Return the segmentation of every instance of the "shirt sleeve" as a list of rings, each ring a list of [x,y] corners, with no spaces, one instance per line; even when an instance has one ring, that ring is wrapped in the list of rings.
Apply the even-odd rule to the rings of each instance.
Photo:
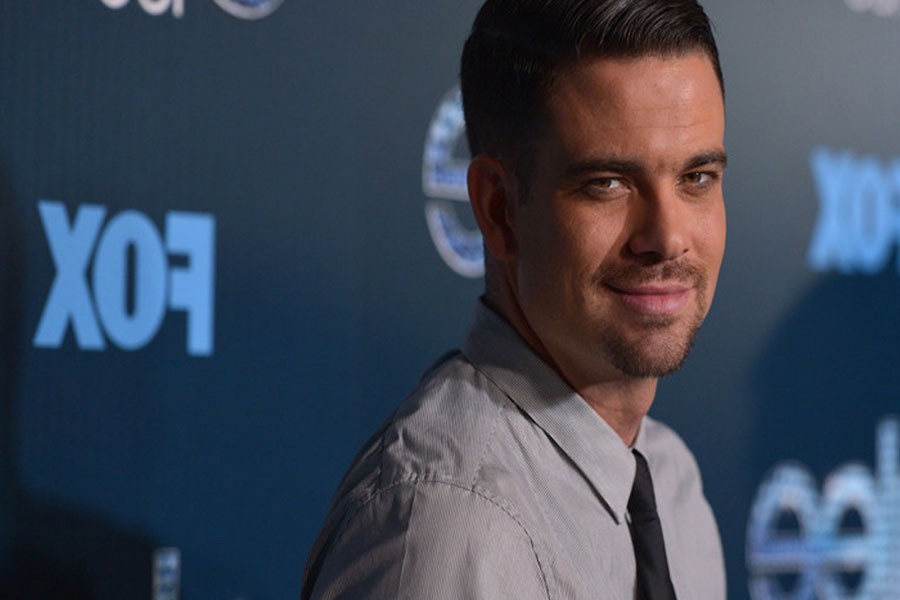
[[[518,600],[546,600],[550,597],[544,569],[539,560],[533,542],[514,514],[497,501],[476,491],[448,483],[421,480],[397,484],[380,492],[350,516],[325,549],[318,573],[307,574],[315,578],[311,598],[318,600],[346,599],[361,600],[416,599],[445,600],[514,598]]]

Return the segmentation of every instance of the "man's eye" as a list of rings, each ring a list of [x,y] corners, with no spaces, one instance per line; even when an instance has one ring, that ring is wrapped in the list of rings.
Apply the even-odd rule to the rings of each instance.
[[[712,175],[710,173],[702,172],[693,172],[685,175],[683,178],[686,183],[693,185],[702,185],[706,184],[711,183],[712,179]]]
[[[585,185],[585,187],[588,191],[592,191],[602,193],[616,190],[624,186],[618,178],[608,177],[610,178],[599,178],[592,180]]]

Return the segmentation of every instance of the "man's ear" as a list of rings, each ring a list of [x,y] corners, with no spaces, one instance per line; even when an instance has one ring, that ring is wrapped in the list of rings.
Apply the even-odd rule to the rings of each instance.
[[[517,198],[514,179],[502,162],[496,158],[485,154],[474,157],[468,168],[467,179],[470,202],[487,249],[497,260],[508,261],[514,257],[517,249],[514,232],[514,218]]]

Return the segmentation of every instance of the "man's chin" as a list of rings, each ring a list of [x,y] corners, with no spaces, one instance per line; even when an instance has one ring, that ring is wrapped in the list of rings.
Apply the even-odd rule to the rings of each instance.
[[[689,355],[696,334],[696,330],[679,336],[657,335],[642,336],[635,341],[626,341],[622,339],[608,339],[607,350],[610,361],[615,367],[629,377],[638,378],[659,378],[672,374],[681,368]]]
[[[615,366],[627,376],[637,379],[658,379],[673,374],[681,368],[686,360],[686,354],[673,360],[660,360],[656,357],[644,359],[635,359],[619,361],[614,361]]]

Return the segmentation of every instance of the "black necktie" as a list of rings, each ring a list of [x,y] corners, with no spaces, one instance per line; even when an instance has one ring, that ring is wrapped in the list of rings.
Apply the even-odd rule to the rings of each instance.
[[[657,512],[652,481],[646,460],[637,450],[633,450],[637,468],[633,486],[627,507],[630,515],[630,531],[633,543],[637,568],[636,589],[636,600],[672,600],[676,598],[669,574],[662,531]]]

